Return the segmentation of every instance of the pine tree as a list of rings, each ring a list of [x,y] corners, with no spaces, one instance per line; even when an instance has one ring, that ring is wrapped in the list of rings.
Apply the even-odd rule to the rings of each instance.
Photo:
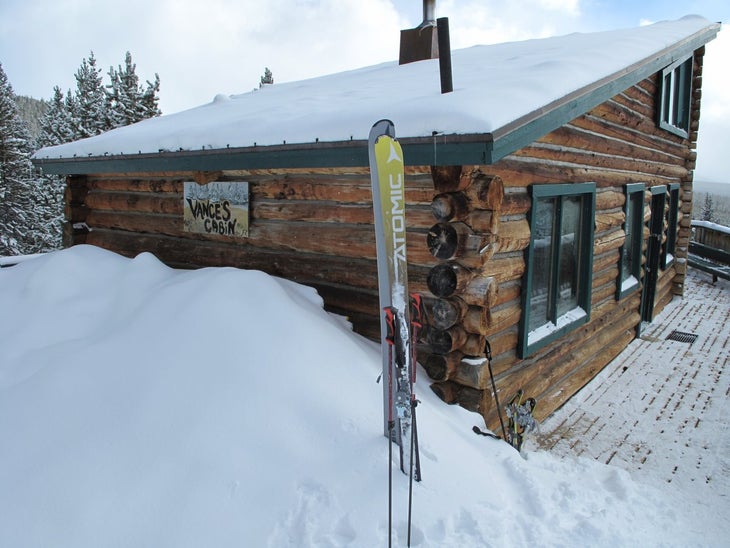
[[[120,65],[117,71],[112,66],[108,73],[111,83],[107,87],[106,95],[107,101],[107,113],[110,127],[117,127],[132,124],[147,118],[158,116],[160,112],[158,105],[159,77],[156,73],[154,84],[147,81],[147,88],[143,89],[139,84],[139,79],[136,73],[136,66],[132,61],[131,52],[126,52],[124,69]]]
[[[88,59],[83,59],[82,64],[75,75],[77,86],[75,97],[75,103],[78,114],[76,132],[76,139],[97,135],[109,129],[106,108],[106,98],[102,84],[101,69],[96,69],[96,60],[92,50]]]
[[[259,88],[260,88],[267,84],[274,84],[273,74],[272,73],[268,67],[266,67],[265,70],[264,75],[261,75]]]
[[[713,222],[715,214],[714,213],[714,207],[712,195],[708,192],[705,196],[701,214],[701,220],[706,221]]]
[[[42,222],[44,210],[39,204],[43,189],[35,178],[31,161],[30,136],[18,113],[13,90],[0,63],[0,253],[5,254],[31,253],[45,248]]]
[[[41,133],[39,139],[40,146],[51,146],[66,143],[72,141],[75,137],[74,124],[69,107],[60,88],[57,85],[54,89],[54,95],[49,103],[45,113],[41,121]]]
[[[162,113],[159,107],[159,102],[160,80],[159,76],[156,72],[154,82],[146,81],[147,86],[142,95],[141,100],[143,107],[144,119],[160,116]]]

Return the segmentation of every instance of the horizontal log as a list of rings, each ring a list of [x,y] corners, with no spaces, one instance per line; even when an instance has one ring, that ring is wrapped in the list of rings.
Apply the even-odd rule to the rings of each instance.
[[[255,203],[257,199],[293,200],[304,201],[308,200],[368,204],[372,204],[372,189],[369,179],[363,178],[334,178],[310,177],[308,178],[286,178],[261,181],[251,181],[250,186],[251,201]],[[406,178],[405,198],[408,204],[430,205],[433,197],[433,191],[425,184]]]
[[[477,273],[466,285],[464,289],[459,296],[462,300],[468,304],[484,307],[490,307],[496,305],[497,295],[499,289],[499,285],[495,277]]]
[[[596,211],[612,210],[618,208],[622,208],[625,204],[626,198],[625,193],[613,190],[607,190],[596,193]]]
[[[469,201],[472,209],[479,209],[499,211],[504,197],[504,184],[502,179],[498,176],[486,175],[474,171],[471,175],[471,184],[464,189],[464,193]]]
[[[487,235],[491,235],[498,234],[500,230],[500,216],[498,212],[487,210],[473,210],[464,221],[477,233]]]
[[[680,165],[663,163],[650,160],[642,160],[631,157],[604,155],[586,151],[576,150],[545,144],[535,144],[524,147],[512,154],[517,157],[527,157],[546,162],[555,162],[565,165],[575,165],[590,168],[607,169],[630,172],[651,174],[671,178],[681,178],[686,176],[688,172],[683,160]]]
[[[510,254],[497,254],[487,263],[483,267],[481,273],[486,276],[493,276],[496,281],[500,283],[518,279],[523,276],[525,268],[524,258],[521,256],[514,256]]]
[[[435,297],[445,298],[453,296],[459,296],[463,291],[467,284],[474,276],[473,271],[455,262],[437,264],[429,272],[427,280],[427,284],[430,291]]]
[[[178,238],[151,234],[140,234],[121,231],[97,229],[90,233],[89,243],[124,255],[133,257],[143,251],[152,253],[168,265],[185,268],[213,266],[232,266],[240,268],[255,269],[302,283],[313,285],[319,283],[337,284],[377,291],[377,265],[374,259],[329,256],[323,269],[323,255],[300,252],[275,250],[241,245],[237,243]],[[427,268],[408,265],[409,292],[426,292],[426,284]]]
[[[462,387],[457,383],[449,381],[437,382],[430,385],[431,390],[446,404],[453,405],[458,403],[458,393]]]
[[[457,325],[445,330],[429,329],[428,336],[428,343],[433,353],[444,355],[462,349],[466,343],[469,334],[460,326]]]
[[[625,127],[633,129],[647,136],[657,135],[661,131],[662,142],[666,142],[668,147],[671,142],[681,147],[684,143],[684,139],[668,132],[660,130],[657,126],[654,120],[636,116],[634,112],[619,104],[614,101],[610,100],[599,105],[591,110],[590,114],[594,116],[608,120]]]
[[[184,179],[145,179],[144,178],[93,178],[88,180],[88,187],[90,191],[92,190],[116,192],[139,192],[165,194],[173,194],[182,196],[184,189]],[[192,175],[191,177],[186,180],[192,180]]]
[[[623,245],[625,241],[625,233],[623,229],[618,229],[602,234],[594,240],[594,255],[598,255],[613,249],[617,249]]]
[[[623,226],[625,222],[625,213],[622,211],[615,211],[608,213],[597,213],[595,217],[595,232],[598,233]]]
[[[438,222],[460,221],[465,219],[469,214],[470,210],[469,203],[465,195],[461,192],[441,193],[434,197],[431,203],[431,210],[434,217]]]
[[[375,258],[375,239],[373,227],[369,225],[349,225],[341,223],[323,223],[259,221],[250,225],[249,238],[234,238],[237,243],[272,249],[281,249],[357,258],[364,257]],[[183,218],[178,215],[154,215],[96,211],[90,211],[86,221],[91,228],[115,229],[141,233],[153,233],[186,238],[209,239],[215,241],[233,241],[232,237],[210,234],[202,235],[189,233],[183,230]],[[425,235],[421,232],[409,230],[407,238],[407,256],[411,264],[433,264],[433,258],[423,246]]]
[[[636,141],[608,138],[573,124],[569,124],[559,128],[539,139],[539,142],[566,148],[573,148],[618,157],[631,158],[677,165],[682,165],[684,161],[683,157],[667,153],[658,147],[652,148],[641,146],[637,146]],[[634,103],[634,107],[641,107]]]
[[[617,264],[619,257],[619,253],[618,249],[613,249],[605,252],[601,254],[595,255],[594,253],[593,268],[593,275],[595,276],[597,272],[599,272],[609,266],[613,264]]]
[[[355,224],[373,224],[373,213],[372,204],[354,204],[334,202],[329,202],[261,199],[251,203],[251,220],[303,221],[310,222],[333,222]],[[419,227],[428,228],[432,223],[431,213],[427,207],[407,204],[406,209],[406,222],[409,227]]]
[[[523,218],[514,220],[502,221],[499,227],[499,232],[497,236],[497,248],[500,253],[505,253],[509,252],[520,251],[528,247],[530,243],[531,235],[530,225],[527,220]]]
[[[499,211],[502,216],[509,216],[522,215],[527,213],[531,207],[531,197],[525,192],[511,192],[505,194]]]
[[[474,233],[469,226],[460,222],[438,223],[430,228],[427,234],[427,245],[430,252],[434,257],[443,260],[465,257],[481,257],[490,250],[491,238]]]
[[[90,208],[95,210],[114,211],[125,213],[147,213],[177,215],[183,215],[183,195],[174,193],[156,194],[145,192],[122,192],[92,191],[86,197],[85,203]]]
[[[419,360],[422,365],[431,379],[435,381],[444,381],[452,378],[456,373],[459,364],[464,356],[461,352],[457,351],[442,355],[436,354],[430,354]]]
[[[469,308],[468,304],[460,298],[456,297],[434,300],[430,313],[431,325],[438,329],[445,330],[459,323],[461,323]]]
[[[434,188],[438,193],[451,192],[461,190],[472,183],[468,177],[462,178],[462,165],[455,166],[431,166],[431,172]]]
[[[575,165],[566,163],[550,162],[512,155],[508,155],[490,167],[490,171],[500,175],[505,180],[509,180],[511,186],[527,187],[531,184],[577,182],[595,182],[599,188],[620,186],[636,182],[637,178],[648,184],[666,184],[676,181],[676,178],[664,177],[654,174],[639,173],[605,169]]]

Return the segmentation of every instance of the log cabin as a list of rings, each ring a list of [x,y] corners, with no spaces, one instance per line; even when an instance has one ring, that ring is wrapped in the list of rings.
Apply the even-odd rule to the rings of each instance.
[[[538,400],[537,419],[547,416],[581,388],[633,340],[674,295],[682,295],[686,266],[705,44],[717,35],[721,25],[693,16],[636,28],[476,47],[450,52],[453,92],[439,91],[439,59],[389,63],[299,82],[277,84],[237,96],[217,96],[210,104],[111,131],[99,136],[38,151],[33,162],[46,173],[66,175],[64,245],[93,244],[130,257],[148,251],[175,268],[230,266],[263,271],[317,288],[328,310],[348,316],[356,331],[378,340],[380,317],[367,143],[369,128],[382,117],[393,121],[406,159],[406,208],[410,291],[421,293],[427,305],[427,323],[418,346],[419,360],[441,400],[479,413],[491,429],[497,426],[497,411],[484,350],[489,342],[497,391],[503,402],[519,390]]]

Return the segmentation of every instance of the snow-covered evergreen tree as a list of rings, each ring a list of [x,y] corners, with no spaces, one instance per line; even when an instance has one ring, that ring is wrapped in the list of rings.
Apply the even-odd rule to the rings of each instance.
[[[712,196],[710,193],[706,193],[701,213],[701,220],[705,221],[714,222],[714,205]]]
[[[273,75],[271,71],[267,66],[265,69],[264,75],[261,76],[260,81],[259,88],[260,88],[267,84],[274,84],[274,82]]]
[[[156,73],[154,83],[147,82],[147,88],[143,89],[139,84],[139,79],[136,73],[136,65],[132,61],[131,52],[126,52],[124,69],[120,65],[117,71],[112,66],[108,73],[111,82],[107,87],[106,95],[107,101],[107,113],[110,127],[117,127],[132,124],[147,118],[158,116],[160,112],[158,105],[159,77]]]
[[[102,83],[101,70],[96,67],[96,60],[92,51],[87,59],[82,59],[82,64],[75,75],[77,86],[75,97],[75,101],[78,117],[73,120],[77,123],[76,132],[76,138],[83,138],[97,135],[109,129],[106,108],[106,97]]]
[[[73,113],[69,111],[69,106],[60,88],[57,85],[54,89],[54,95],[49,103],[45,113],[41,121],[41,134],[39,138],[39,142],[40,146],[51,146],[66,143],[74,140],[76,136],[72,117]]]
[[[0,63],[0,254],[9,255],[38,252],[53,247],[53,230],[48,227],[53,214],[46,204],[55,200],[54,196],[48,194],[46,189],[35,175],[31,160],[31,137],[18,113],[13,90]]]

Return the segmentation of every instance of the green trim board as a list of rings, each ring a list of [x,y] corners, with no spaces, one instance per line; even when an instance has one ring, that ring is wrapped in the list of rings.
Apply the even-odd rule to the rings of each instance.
[[[645,183],[633,183],[625,185],[626,202],[624,206],[625,220],[624,224],[625,236],[625,242],[620,249],[619,264],[619,275],[617,279],[617,288],[616,299],[620,300],[633,293],[639,289],[641,276],[641,262],[643,242],[644,193]]]
[[[533,203],[528,215],[531,230],[530,243],[525,252],[526,269],[523,279],[522,306],[519,333],[518,348],[520,357],[524,358],[590,320],[596,192],[596,183],[532,185],[528,188]]]
[[[457,134],[444,135],[438,134],[431,137],[402,137],[400,141],[409,165],[490,165],[581,115],[642,80],[683,59],[717,36],[720,24],[713,24],[651,56],[544,106],[492,132],[465,135]],[[102,156],[83,158],[51,158],[33,159],[34,164],[50,174],[91,174],[95,173],[177,171],[205,171],[270,168],[368,167],[367,141],[357,141],[329,142],[193,151],[161,152],[157,154]]]

